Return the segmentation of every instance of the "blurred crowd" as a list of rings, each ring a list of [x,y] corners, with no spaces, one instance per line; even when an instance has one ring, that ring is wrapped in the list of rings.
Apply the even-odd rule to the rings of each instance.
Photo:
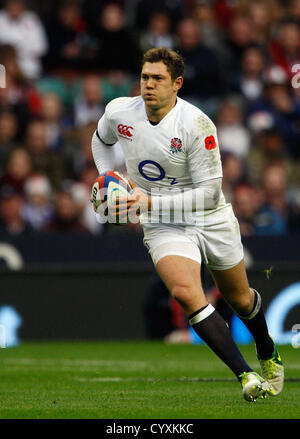
[[[0,231],[15,235],[37,231],[56,231],[100,234],[106,227],[96,221],[89,200],[91,186],[97,175],[90,148],[91,138],[108,101],[119,96],[135,96],[139,94],[139,75],[141,55],[147,48],[165,46],[179,51],[185,59],[185,77],[180,96],[199,107],[211,117],[217,126],[224,173],[223,188],[227,200],[233,204],[243,236],[264,235],[283,235],[300,231],[300,0],[64,0],[58,1],[2,0],[0,4],[0,62],[6,69],[5,84],[0,83]],[[120,146],[116,143],[116,169],[124,172],[124,162]]]

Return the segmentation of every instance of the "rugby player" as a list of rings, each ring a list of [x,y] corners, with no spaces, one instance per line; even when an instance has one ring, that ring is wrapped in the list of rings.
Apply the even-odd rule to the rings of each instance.
[[[111,147],[118,141],[121,145],[125,157],[127,172],[134,186],[132,194],[127,198],[120,198],[116,206],[119,215],[127,215],[133,206],[138,207],[140,221],[144,234],[144,243],[148,249],[158,274],[172,295],[182,306],[194,330],[232,371],[241,384],[244,398],[249,402],[268,395],[277,395],[282,391],[284,380],[284,368],[277,349],[268,331],[260,294],[249,286],[245,268],[239,225],[230,203],[227,203],[222,192],[222,170],[216,128],[211,119],[198,108],[177,96],[183,83],[184,71],[184,61],[178,53],[166,48],[155,48],[147,51],[143,57],[140,83],[142,96],[116,98],[108,104],[92,140],[92,152],[99,174],[114,169],[113,151]],[[201,282],[200,263],[206,264],[221,294],[250,331],[255,341],[257,356],[261,366],[261,375],[253,371],[243,357],[233,339],[227,324],[206,299]]]

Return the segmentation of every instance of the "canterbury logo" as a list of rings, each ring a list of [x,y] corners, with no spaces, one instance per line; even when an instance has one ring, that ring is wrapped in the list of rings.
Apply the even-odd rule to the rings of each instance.
[[[129,131],[132,130],[133,130],[133,128],[132,126],[128,126],[121,124],[119,124],[117,128],[120,135],[131,138],[133,134]]]

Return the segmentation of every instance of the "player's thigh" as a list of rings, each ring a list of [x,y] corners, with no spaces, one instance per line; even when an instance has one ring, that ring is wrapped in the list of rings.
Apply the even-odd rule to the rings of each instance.
[[[253,299],[253,295],[250,290],[247,276],[245,267],[244,260],[241,260],[238,264],[231,268],[224,270],[218,270],[210,269],[210,271],[217,287],[223,297],[233,306],[244,310],[245,309],[251,308],[252,303]]]
[[[244,256],[243,248],[238,221],[235,216],[231,205],[229,204],[222,209],[210,215],[209,221],[203,228],[199,230],[199,240],[201,244],[203,256],[208,268],[212,270],[221,271],[230,269],[236,266],[240,263]]]
[[[182,256],[174,255],[169,255],[164,257],[163,257],[157,262],[156,267],[157,272],[162,280],[163,281],[173,297],[181,304],[186,312],[190,314],[207,304],[207,301],[204,294],[201,282],[201,276],[200,272],[201,266],[197,261]]]
[[[191,313],[206,305],[206,300],[202,288],[200,275],[201,261],[201,255],[196,236],[192,233],[188,232],[185,227],[181,226],[161,225],[154,227],[144,226],[144,243],[148,249],[154,264],[159,275],[172,295],[183,307],[186,313]]]

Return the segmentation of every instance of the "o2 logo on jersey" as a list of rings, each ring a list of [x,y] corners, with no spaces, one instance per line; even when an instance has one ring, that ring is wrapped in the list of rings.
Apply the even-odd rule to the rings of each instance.
[[[118,132],[120,136],[128,140],[131,140],[131,138],[133,135],[131,131],[133,128],[132,126],[122,125],[124,124],[119,124],[117,127]]]
[[[165,171],[161,166],[160,164],[154,161],[150,160],[145,160],[141,162],[140,161],[138,168],[138,169],[140,173],[146,180],[151,181],[158,181],[162,180],[165,176]],[[159,175],[152,177],[154,176],[150,176],[145,173],[144,168],[147,165],[152,165],[158,170],[159,174]]]
[[[139,172],[147,181],[154,182],[160,181],[164,179],[166,175],[165,171],[162,166],[158,163],[154,161],[150,160],[145,160],[141,162],[140,161],[138,168]],[[153,176],[149,175],[145,172],[144,167],[147,165],[151,165],[155,168],[156,168],[158,172],[158,176]],[[168,180],[170,180],[170,185],[174,185],[178,183],[176,177],[167,177]]]

